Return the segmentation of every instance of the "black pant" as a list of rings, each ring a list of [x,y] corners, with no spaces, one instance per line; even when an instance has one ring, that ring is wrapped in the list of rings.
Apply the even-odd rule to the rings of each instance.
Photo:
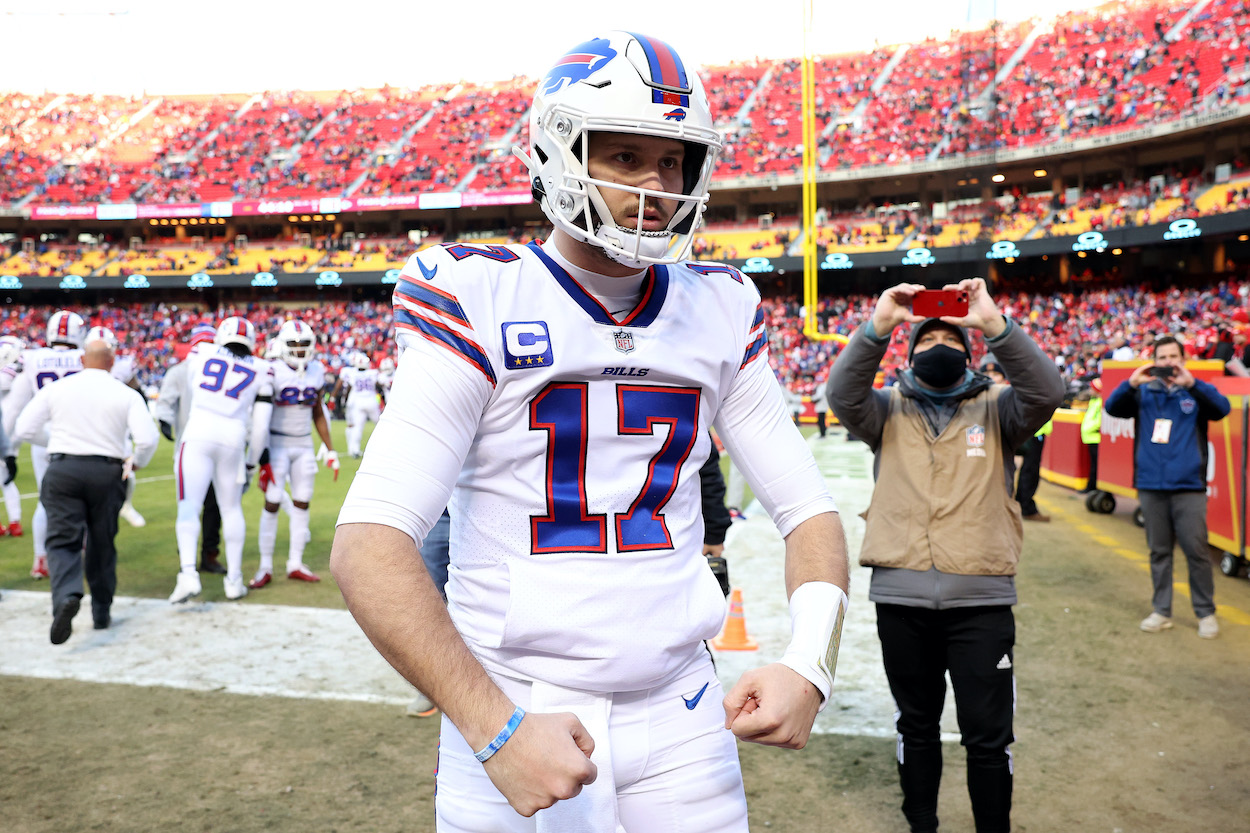
[[[206,557],[215,558],[219,552],[221,537],[221,517],[212,483],[210,482],[203,505],[202,522],[201,565]]]
[[[1034,500],[1040,481],[1040,470],[1045,437],[1033,437],[1023,447],[1023,458],[1019,471],[1016,499],[1020,505],[1022,515],[1033,515],[1038,514],[1038,509]]]
[[[1089,454],[1089,474],[1087,486],[1087,491],[1094,491],[1097,487],[1097,476],[1098,462],[1099,444],[1095,443],[1085,445]]]
[[[942,766],[940,720],[946,691],[945,674],[949,671],[955,694],[958,721],[967,755],[967,781],[977,833],[1005,833],[1009,830],[1012,782],[1009,746],[1014,739],[1012,727],[1014,708],[1013,654],[1015,633],[1014,617],[1009,605],[934,610],[878,603],[877,616],[886,674],[897,707],[898,765],[903,797],[902,810],[914,833],[938,829],[937,808]]]
[[[41,485],[40,500],[47,514],[47,539],[48,563],[54,610],[71,595],[83,596],[83,572],[92,595],[93,616],[98,620],[109,611],[116,586],[116,551],[114,541],[118,526],[118,514],[125,497],[121,461],[113,462],[98,458],[64,457],[50,461]],[[85,560],[83,556],[84,537],[86,546]]]
[[[816,422],[819,430],[819,436],[823,438],[826,436],[827,430],[827,412],[823,411],[815,411]]]

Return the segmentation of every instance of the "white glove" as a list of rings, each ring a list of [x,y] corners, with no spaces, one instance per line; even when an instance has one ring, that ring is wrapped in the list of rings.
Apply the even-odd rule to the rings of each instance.
[[[321,462],[326,460],[327,455],[328,451],[325,443],[321,443],[318,451],[315,458],[317,462]]]
[[[124,460],[122,480],[124,481],[132,478],[134,471],[134,457],[128,457]]]
[[[337,481],[340,469],[339,457],[336,451],[332,450],[328,450],[325,454],[325,465],[333,472],[334,478]]]

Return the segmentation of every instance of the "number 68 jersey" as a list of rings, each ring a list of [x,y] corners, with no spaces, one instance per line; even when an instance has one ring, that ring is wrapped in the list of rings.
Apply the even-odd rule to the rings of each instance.
[[[803,440],[792,425],[770,367],[758,290],[735,269],[715,264],[685,263],[648,269],[636,308],[615,318],[538,245],[478,247],[457,244],[427,249],[410,259],[394,292],[394,321],[402,352],[390,398],[338,521],[380,523],[407,531],[418,543],[441,512],[453,484],[449,611],[462,636],[488,669],[591,691],[625,691],[652,687],[682,672],[720,629],[725,611],[723,596],[702,555],[703,530],[699,471],[711,451],[707,428],[714,422],[784,535],[805,518],[834,508]]]
[[[191,407],[186,426],[180,439],[205,441],[242,448],[246,445],[251,410],[258,396],[273,394],[273,369],[268,361],[252,355],[238,356],[224,346],[206,346],[202,352],[193,352],[187,355],[188,390],[192,392]]]

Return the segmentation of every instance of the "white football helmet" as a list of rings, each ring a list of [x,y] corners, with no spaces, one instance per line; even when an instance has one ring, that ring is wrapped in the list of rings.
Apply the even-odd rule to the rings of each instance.
[[[677,262],[687,255],[708,200],[709,181],[722,144],[722,135],[715,129],[705,91],[693,68],[687,69],[675,51],[664,42],[642,35],[619,31],[582,43],[560,58],[539,84],[531,110],[529,154],[516,147],[513,152],[528,166],[534,197],[554,225],[575,238],[602,247],[611,259],[631,267]],[[588,132],[628,133],[674,139],[685,143],[683,194],[623,185],[591,178],[587,170]],[[633,228],[617,225],[600,192],[604,188],[616,188],[638,196],[638,224]],[[665,230],[644,231],[642,203],[648,198],[678,201],[678,207]]]
[[[53,314],[48,321],[46,342],[48,346],[61,345],[82,349],[87,328],[83,318],[76,313],[64,309]]]
[[[22,352],[25,348],[25,344],[23,340],[16,336],[7,335],[0,338],[0,367],[6,367],[15,364],[20,360]]]
[[[275,338],[268,341],[264,353],[264,358],[271,361],[278,360],[281,356],[281,348],[278,340]]]
[[[255,350],[255,329],[251,322],[241,316],[233,316],[226,319],[218,326],[214,340],[216,345],[239,344],[245,346],[250,354]]]
[[[315,352],[316,338],[311,328],[300,320],[287,320],[278,331],[277,340],[280,357],[291,367],[302,372],[312,359]]]
[[[395,363],[393,359],[389,357],[384,357],[379,364],[379,371],[384,374],[389,374],[394,372],[395,368]]]
[[[370,360],[367,354],[360,352],[356,352],[351,359],[351,363],[354,368],[358,370],[366,370],[370,368]]]
[[[100,326],[90,328],[83,344],[95,340],[103,340],[115,353],[119,346],[119,342],[115,334],[111,329]]]

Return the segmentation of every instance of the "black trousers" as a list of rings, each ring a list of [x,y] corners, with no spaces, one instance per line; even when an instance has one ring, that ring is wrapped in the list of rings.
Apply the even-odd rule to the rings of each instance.
[[[823,411],[816,411],[815,414],[816,421],[819,431],[819,436],[823,438],[827,433],[827,412]]]
[[[1031,515],[1038,514],[1038,509],[1034,500],[1040,481],[1040,470],[1045,437],[1034,437],[1029,440],[1024,447],[1017,485],[1016,499],[1020,505],[1022,515]]]
[[[937,808],[942,766],[940,723],[946,691],[945,674],[949,672],[955,695],[958,722],[967,759],[967,781],[977,833],[1006,833],[1010,827],[1012,775],[1009,745],[1013,742],[1014,680],[1012,667],[1015,635],[1014,617],[1010,605],[935,610],[878,603],[877,616],[886,674],[897,707],[898,765],[903,796],[902,809],[913,833],[928,833],[938,828]]]
[[[116,587],[116,560],[115,537],[118,527],[118,514],[125,497],[121,462],[112,462],[99,458],[63,457],[50,460],[41,484],[40,499],[47,514],[47,538],[48,564],[54,609],[72,595],[82,596],[84,574],[92,596],[93,616],[98,618],[109,611]]]
[[[202,520],[201,565],[206,557],[216,557],[219,553],[221,538],[221,517],[213,486],[210,482],[203,505]]]
[[[1097,489],[1097,479],[1099,444],[1097,443],[1085,444],[1089,454],[1089,475],[1088,479],[1087,490],[1091,491]]]

